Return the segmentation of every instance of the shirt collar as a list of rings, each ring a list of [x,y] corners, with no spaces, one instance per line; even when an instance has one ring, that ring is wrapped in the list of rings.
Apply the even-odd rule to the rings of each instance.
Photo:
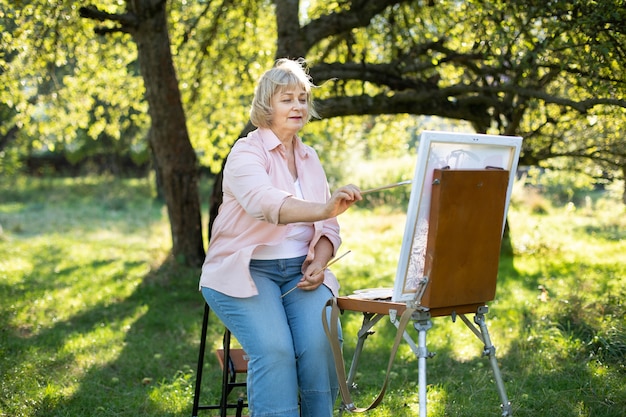
[[[263,145],[267,151],[271,151],[283,144],[274,133],[271,129],[265,128],[258,128],[260,138],[262,139]],[[294,144],[295,147],[294,150],[301,158],[307,158],[309,154],[309,149],[303,143],[300,137],[296,135],[296,140]]]

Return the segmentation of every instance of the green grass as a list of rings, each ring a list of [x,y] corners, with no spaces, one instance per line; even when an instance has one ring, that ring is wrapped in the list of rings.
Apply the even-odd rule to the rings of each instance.
[[[73,180],[23,178],[0,184],[0,404],[0,416],[190,416],[203,305],[198,289],[198,271],[175,264],[166,255],[171,242],[165,209],[152,199],[154,192],[147,181],[92,178]],[[607,194],[590,196],[582,206],[554,207],[540,196],[517,189],[509,217],[514,257],[502,257],[496,299],[490,305],[487,321],[515,416],[562,416],[621,417],[626,415],[626,309],[623,301],[626,297],[626,210]],[[461,322],[444,317],[433,319],[434,326],[428,333],[428,348],[438,354],[428,361],[428,408],[430,417],[500,415],[499,400],[488,361],[481,356],[482,344]],[[404,213],[384,207],[354,210],[341,219],[345,247],[353,252],[332,267],[342,282],[342,294],[361,288],[392,285],[404,224]],[[391,382],[382,405],[366,414],[372,416],[418,416],[417,359],[404,343],[395,362]],[[367,341],[357,380],[360,389],[355,393],[358,406],[369,404],[380,388],[395,328],[384,320]],[[220,374],[213,353],[207,353],[202,403],[218,401]],[[361,318],[356,312],[343,315],[346,358],[350,360]],[[220,344],[222,327],[211,319],[209,334],[212,345]]]

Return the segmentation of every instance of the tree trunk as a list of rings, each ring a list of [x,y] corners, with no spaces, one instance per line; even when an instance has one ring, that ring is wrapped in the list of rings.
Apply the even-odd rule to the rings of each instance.
[[[198,186],[198,165],[196,156],[190,142],[177,79],[171,54],[166,15],[166,2],[162,0],[128,1],[128,6],[138,18],[138,26],[132,32],[138,48],[138,59],[146,90],[146,99],[148,103],[152,124],[149,140],[161,179],[169,217],[173,244],[172,253],[177,260],[191,266],[198,266],[202,264],[205,254],[203,245]]]
[[[19,126],[17,125],[13,125],[7,132],[7,133],[2,136],[0,136],[0,151],[1,151],[6,148],[9,143],[13,140],[14,140],[16,135],[19,130]]]

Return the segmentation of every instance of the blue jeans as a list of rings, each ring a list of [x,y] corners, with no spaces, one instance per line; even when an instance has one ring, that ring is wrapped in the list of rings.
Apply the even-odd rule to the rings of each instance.
[[[301,267],[305,257],[288,259],[268,260],[251,260],[250,265],[251,274],[260,294],[247,298],[235,298],[204,287],[202,293],[208,305],[238,340],[249,357],[247,381],[248,398],[250,415],[254,417],[331,417],[338,392],[338,385],[332,352],[322,325],[322,311],[328,299],[332,297],[331,291],[323,285],[312,291],[296,289],[283,298],[280,296],[296,285],[302,277]]]

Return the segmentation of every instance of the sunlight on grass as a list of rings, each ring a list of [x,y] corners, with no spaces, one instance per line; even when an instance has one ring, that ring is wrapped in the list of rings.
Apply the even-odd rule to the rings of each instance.
[[[34,237],[23,242],[34,256],[28,268],[22,268],[21,272],[25,280],[13,286],[11,291],[28,294],[30,296],[13,304],[14,324],[21,323],[22,328],[30,322],[34,331],[31,336],[52,326],[59,321],[69,320],[73,316],[96,305],[115,303],[131,294],[149,270],[140,242],[132,242],[127,246],[114,247],[110,241],[77,242],[66,236],[53,235],[46,237]],[[138,250],[139,258],[133,261],[132,246]],[[126,242],[120,234],[115,242]],[[15,239],[12,243],[17,247],[23,243]],[[45,281],[43,277],[55,277]]]
[[[188,399],[193,396],[193,373],[190,371],[185,372],[181,371],[177,371],[173,378],[169,381],[163,381],[150,390],[149,397],[151,405],[154,409],[154,413],[163,414],[167,413],[182,414],[187,413],[189,409]]]
[[[101,366],[115,359],[119,355],[121,350],[124,346],[124,340],[128,331],[131,329],[132,325],[149,310],[146,306],[138,307],[135,313],[127,316],[118,322],[112,323],[103,322],[98,324],[89,332],[72,335],[68,337],[59,352],[72,355],[73,365],[72,369],[76,372],[71,372],[76,376],[93,366]]]
[[[9,247],[3,247],[4,256],[0,257],[0,277],[3,283],[14,285],[19,282],[19,277],[32,271],[33,265],[24,254],[21,247],[10,245],[4,245]]]
[[[100,416],[188,416],[191,409],[203,303],[197,288],[199,270],[167,262],[171,239],[165,209],[151,199],[152,191],[147,181],[85,180],[19,180],[14,188],[1,190],[0,213],[0,319],[3,325],[0,334],[0,416],[23,417],[95,415]],[[624,321],[626,290],[626,211],[617,199],[595,194],[580,206],[554,206],[540,195],[529,196],[519,191],[508,215],[514,256],[501,258],[496,299],[490,302],[486,319],[515,416],[586,417],[620,417],[626,414],[626,325]],[[428,350],[437,354],[427,361],[429,417],[499,415],[499,401],[488,360],[482,356],[482,343],[461,321],[437,316],[427,338]],[[353,252],[331,267],[341,282],[342,296],[358,289],[393,285],[405,221],[403,204],[387,206],[365,202],[340,218],[344,242],[339,252]],[[373,417],[418,415],[417,359],[406,343],[401,345],[394,364],[389,387],[382,405],[366,414]],[[356,405],[363,406],[374,398],[382,384],[395,328],[385,317],[367,340],[357,378]],[[220,344],[223,327],[211,316],[203,397],[216,402],[220,375],[212,350]],[[344,331],[344,354],[349,367],[363,315],[345,312],[341,318]],[[368,179],[374,187],[388,177]]]

